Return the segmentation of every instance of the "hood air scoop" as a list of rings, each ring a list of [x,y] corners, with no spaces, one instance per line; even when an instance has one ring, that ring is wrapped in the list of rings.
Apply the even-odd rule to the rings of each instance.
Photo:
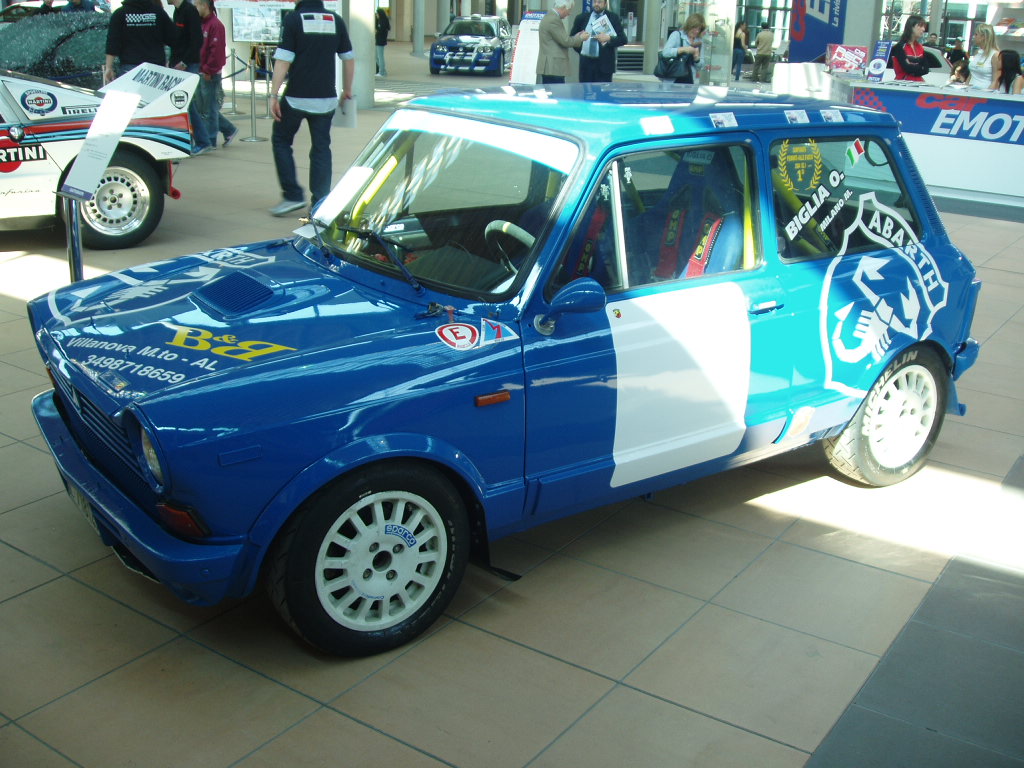
[[[236,316],[252,311],[273,297],[274,293],[272,289],[244,272],[234,272],[203,287],[194,292],[193,296],[209,308],[225,316]]]

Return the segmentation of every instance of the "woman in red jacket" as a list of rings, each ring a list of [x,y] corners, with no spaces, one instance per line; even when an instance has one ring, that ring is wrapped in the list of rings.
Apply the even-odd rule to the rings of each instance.
[[[923,75],[927,74],[929,70],[925,56],[924,48],[919,41],[925,32],[926,26],[924,18],[918,15],[912,15],[907,20],[902,36],[893,49],[893,67],[895,71],[895,79],[899,80],[923,82]]]
[[[214,0],[195,0],[195,6],[202,20],[203,41],[200,51],[200,70],[201,80],[195,97],[200,114],[206,123],[207,133],[215,148],[218,132],[223,135],[225,148],[235,139],[238,133],[238,128],[225,118],[220,111],[224,96],[221,73],[226,61],[226,35],[224,26],[217,16],[214,6]]]

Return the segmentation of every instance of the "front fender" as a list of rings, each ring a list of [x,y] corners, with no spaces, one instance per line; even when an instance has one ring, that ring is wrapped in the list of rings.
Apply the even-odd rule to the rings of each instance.
[[[503,529],[521,518],[525,506],[526,488],[522,479],[511,480],[495,485],[487,485],[483,476],[466,452],[436,437],[419,434],[398,433],[359,439],[325,456],[299,473],[274,496],[254,523],[248,538],[259,553],[259,562],[252,563],[247,591],[252,589],[269,546],[286,522],[303,503],[318,491],[344,475],[375,462],[391,459],[417,459],[442,467],[458,476],[483,508],[488,530]]]

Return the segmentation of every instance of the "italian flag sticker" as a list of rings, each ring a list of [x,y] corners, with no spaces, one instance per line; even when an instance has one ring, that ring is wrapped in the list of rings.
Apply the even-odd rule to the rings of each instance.
[[[854,166],[864,153],[864,147],[860,139],[855,139],[847,149],[847,155],[850,166]]]

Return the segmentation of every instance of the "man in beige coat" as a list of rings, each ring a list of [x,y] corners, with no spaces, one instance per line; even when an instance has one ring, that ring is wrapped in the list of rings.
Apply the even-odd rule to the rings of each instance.
[[[537,72],[542,84],[564,83],[569,66],[568,48],[579,48],[589,36],[585,31],[575,36],[570,36],[565,27],[563,20],[568,17],[573,7],[574,0],[553,0],[552,9],[545,15],[539,26],[539,46]]]

